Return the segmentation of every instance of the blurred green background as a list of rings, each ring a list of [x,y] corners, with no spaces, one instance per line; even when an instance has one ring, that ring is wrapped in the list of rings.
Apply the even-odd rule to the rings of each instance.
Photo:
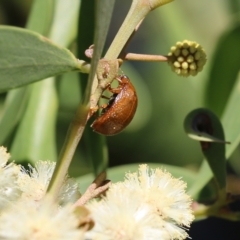
[[[128,62],[123,64],[122,70],[131,80],[136,87],[139,99],[139,105],[134,119],[127,129],[120,134],[106,139],[108,145],[109,165],[113,166],[131,163],[143,163],[147,162],[168,164],[186,167],[190,169],[197,169],[203,158],[199,144],[189,139],[184,132],[183,123],[185,116],[194,108],[210,106],[208,82],[214,58],[214,53],[222,35],[231,29],[237,20],[237,13],[240,6],[239,1],[227,1],[221,0],[215,1],[177,0],[156,10],[149,14],[127,48],[128,52],[155,54],[167,54],[172,46],[178,41],[186,40],[192,40],[201,44],[206,51],[208,60],[202,72],[195,77],[184,78],[176,76],[165,63]],[[80,100],[80,90],[76,88],[78,82],[76,73],[70,73],[59,78],[57,85],[59,104],[56,129],[57,151],[58,153],[64,140],[68,126]],[[0,0],[0,24],[24,27],[33,1],[27,0],[21,1],[17,0]],[[71,168],[71,175],[77,175],[92,172],[92,164],[89,160],[89,153],[94,150],[94,145],[90,150],[86,136],[81,143],[75,155],[75,159]],[[126,15],[131,3],[129,0],[116,0],[113,16],[106,46],[108,47]],[[89,19],[86,19],[86,26],[91,25],[92,10],[88,9]],[[221,109],[213,106],[211,109],[221,116]],[[86,35],[91,35],[92,28],[85,27]],[[11,138],[5,142],[11,153]],[[72,52],[77,47],[74,41],[71,45]],[[1,94],[1,106],[3,104],[5,94]],[[90,46],[93,42],[88,42],[86,47]],[[14,156],[16,160],[22,161],[27,159],[18,159]],[[72,86],[67,80],[71,80]]]
[[[184,78],[176,76],[165,63],[125,62],[121,69],[131,80],[135,86],[139,97],[139,104],[136,115],[132,122],[123,132],[118,135],[106,138],[92,132],[90,125],[93,119],[91,119],[77,150],[70,169],[70,176],[78,176],[93,172],[97,172],[107,165],[111,167],[128,164],[109,171],[108,177],[113,180],[118,180],[122,178],[124,172],[137,169],[135,163],[154,163],[150,166],[156,167],[163,163],[184,168],[167,167],[169,171],[176,177],[182,177],[191,186],[197,177],[195,173],[202,161],[203,157],[199,143],[188,138],[183,129],[183,122],[186,115],[194,109],[201,107],[207,107],[221,118],[225,110],[225,118],[226,140],[235,142],[227,148],[230,156],[230,147],[236,150],[229,160],[232,172],[240,175],[240,153],[239,149],[240,133],[237,116],[239,115],[235,109],[237,104],[234,98],[229,112],[224,109],[229,99],[230,94],[238,97],[239,84],[235,88],[235,95],[231,93],[239,72],[240,46],[240,0],[219,0],[215,1],[203,0],[176,0],[171,3],[151,12],[145,20],[127,48],[128,52],[152,54],[167,54],[172,46],[178,41],[189,40],[195,41],[202,45],[207,54],[208,61],[202,72],[195,77]],[[67,132],[68,127],[80,102],[87,75],[80,76],[76,73],[69,73],[59,77],[55,80],[51,79],[34,84],[22,93],[25,99],[22,104],[20,112],[16,107],[16,117],[13,111],[9,123],[15,120],[14,127],[6,134],[4,126],[8,126],[8,122],[3,117],[6,112],[5,103],[6,93],[0,94],[0,144],[6,146],[16,162],[33,162],[39,159],[56,161]],[[58,44],[69,47],[72,52],[81,59],[86,59],[83,53],[93,42],[94,20],[94,1],[81,0],[57,0],[50,3],[62,2],[58,11],[53,6],[52,17],[57,12],[58,16],[52,27],[52,33],[45,34]],[[211,218],[205,221],[194,223],[190,230],[190,235],[194,240],[203,239],[240,239],[239,233],[239,222],[232,222]],[[0,0],[0,24],[25,27],[32,6],[33,0]],[[125,17],[132,1],[128,0],[116,0],[115,6],[107,41],[105,47],[105,51],[109,46]],[[34,145],[31,141],[35,142],[39,135],[33,136],[39,125],[46,141],[41,145]],[[235,178],[228,182],[233,193],[240,193],[239,180]],[[92,181],[93,175],[78,179],[82,190]],[[46,81],[50,82],[49,94],[47,99],[43,99],[35,93],[44,93],[49,86],[38,84]],[[54,104],[53,109],[46,107],[39,117],[36,113],[42,105]],[[39,22],[51,20],[45,18],[44,12],[36,11]],[[25,118],[30,97],[34,104]],[[26,124],[23,132],[19,131],[22,122]],[[82,15],[77,19],[79,11]],[[80,32],[77,38],[77,28]],[[234,139],[228,139],[230,135]],[[67,37],[65,31],[69,33]]]

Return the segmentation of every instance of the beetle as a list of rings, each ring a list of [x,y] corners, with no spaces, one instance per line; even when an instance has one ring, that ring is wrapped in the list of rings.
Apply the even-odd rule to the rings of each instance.
[[[104,107],[102,111],[100,116],[93,122],[91,126],[95,132],[104,135],[109,136],[117,134],[120,132],[130,123],[134,116],[137,108],[138,100],[135,88],[126,75],[121,75],[116,78],[119,84],[117,88],[111,88],[109,85],[108,90],[113,93],[113,94],[108,103],[106,107]]]

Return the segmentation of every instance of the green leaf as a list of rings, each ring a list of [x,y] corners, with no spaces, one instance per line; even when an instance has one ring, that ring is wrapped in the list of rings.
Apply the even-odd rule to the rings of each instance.
[[[239,89],[240,83],[240,76],[238,76],[238,78],[228,101],[222,118],[222,121],[225,132],[226,138],[227,139],[231,141],[231,144],[227,145],[226,150],[226,158],[229,159],[229,158],[240,143],[240,127],[239,123],[240,115],[239,109],[240,95]],[[195,183],[194,184],[190,190],[190,192],[193,196],[197,196],[197,195],[205,185],[209,182],[213,175],[211,170],[209,166],[206,161],[203,161],[203,162],[196,177]]]
[[[198,199],[199,195],[201,190],[206,186],[213,176],[213,174],[208,163],[206,159],[204,159],[198,172],[196,175],[194,182],[194,183],[189,190],[189,194],[196,199]]]
[[[115,5],[115,0],[103,0],[101,1],[97,1],[96,12],[96,24],[94,36],[94,46],[99,49],[99,53],[95,55],[97,56],[98,54],[100,58],[106,39],[109,27],[110,24],[113,11],[114,3]]]
[[[1,119],[0,120],[0,127],[1,131],[0,138],[0,144],[3,145],[3,144],[12,132],[14,128],[15,128],[22,116],[26,108],[26,104],[28,97],[27,89],[25,88],[19,88],[8,92],[6,99],[5,98],[4,108]]]
[[[210,110],[204,109],[196,109],[189,113],[185,119],[184,124],[185,130],[189,137],[200,142],[202,149],[202,151],[207,160],[216,180],[219,189],[225,189],[226,185],[226,168],[225,147],[225,143],[227,143],[224,136],[224,132],[220,121],[215,114],[213,114]]]
[[[50,39],[61,46],[67,47],[73,42],[76,37],[77,33],[77,27],[80,4],[84,4],[81,1],[77,0],[71,0],[70,2],[65,0],[57,0],[55,4],[55,9],[52,26],[49,36]],[[89,21],[91,19],[85,18]],[[88,23],[86,25],[89,27]]]
[[[50,40],[38,34],[28,30],[20,29],[22,28],[0,26],[0,92],[1,92],[40,80],[52,76],[64,73],[70,71],[79,70],[80,66],[79,62],[69,50],[60,47],[51,42]]]
[[[149,167],[154,169],[157,168],[165,169],[169,172],[176,178],[180,178],[187,183],[187,187],[189,188],[194,182],[195,177],[195,173],[186,169],[179,167],[163,164],[148,163]],[[128,165],[123,165],[107,169],[107,178],[111,180],[113,182],[124,181],[124,177],[127,172],[134,172],[138,171],[139,165],[140,164],[126,164]],[[93,174],[86,174],[86,175],[79,177],[76,179],[79,184],[81,192],[83,193],[91,183],[94,179],[94,178]]]
[[[115,1],[113,0],[102,0],[96,2],[96,20],[94,34],[94,51],[93,56],[91,62],[91,68],[88,79],[88,84],[86,90],[84,102],[87,104],[90,98],[90,97],[92,86],[99,60],[101,56],[106,39],[108,30],[110,23],[114,5]]]
[[[26,104],[28,97],[28,93],[27,88],[23,87],[23,88],[16,89],[8,92],[4,105],[4,110],[0,122],[1,135],[0,136],[0,143],[3,144],[13,131],[17,125],[23,114],[26,108]],[[36,31],[42,34],[46,35],[48,32],[52,22],[53,9],[55,0],[34,0],[32,6],[32,7],[28,21],[27,26],[30,30]]]
[[[239,122],[240,116],[239,106],[240,100],[240,90],[239,92],[240,84],[240,74],[239,74],[235,85],[234,86],[233,90],[229,98],[225,109],[223,114],[222,121],[225,130],[226,138],[230,140],[231,144],[227,146],[227,153],[226,155],[228,159],[238,147],[240,143],[240,126]],[[238,165],[239,167],[239,158],[235,164],[233,165]]]
[[[38,160],[49,160],[54,161],[57,157],[56,151],[55,130],[55,125],[57,109],[57,99],[54,82],[54,78],[51,78],[35,84],[29,87],[28,91],[30,91],[30,99],[25,113],[18,129],[10,152],[14,160],[19,161],[23,161],[27,160],[33,163]]]
[[[230,0],[226,2],[228,4],[229,8],[229,10],[232,11],[230,12],[234,14],[239,12],[240,10],[240,4],[239,0]]]
[[[94,52],[93,57],[91,63],[91,69],[88,80],[88,85],[86,90],[87,94],[86,96],[90,94],[95,74],[99,60],[101,56],[106,39],[115,1],[109,0],[103,0],[101,1],[97,1],[96,8],[96,19],[94,37]],[[88,130],[84,135],[87,136],[83,139],[87,142],[89,147],[88,152],[91,153],[93,167],[95,175],[97,175],[106,169],[108,165],[108,153],[107,149],[106,138],[103,136],[98,135],[92,131],[89,124],[87,124]]]
[[[93,57],[91,61],[91,70],[89,74],[86,88],[84,82],[82,83],[83,89],[86,89],[84,102],[84,104],[88,104],[91,92],[92,86],[98,63],[102,53],[111,19],[114,3],[116,1],[108,0],[96,1],[94,5],[93,1],[83,2],[81,6],[81,14],[79,20],[79,30],[81,31],[78,39],[80,47],[79,50],[79,54],[84,51],[84,46],[85,48],[87,43],[89,48],[89,41],[91,41],[93,34],[94,36],[94,52]],[[86,143],[86,147],[87,155],[92,164],[95,176],[107,168],[108,162],[108,157],[106,141],[105,137],[104,137],[92,132],[92,130],[88,124],[84,133],[82,141]],[[95,25],[94,35],[88,28]],[[95,23],[92,21],[94,17],[93,13],[96,7]],[[82,40],[81,36],[86,30],[87,31]],[[81,76],[81,80],[86,81],[86,77]],[[88,24],[86,24],[86,19],[90,19],[88,20]]]
[[[239,63],[240,55],[240,51],[238,51],[240,39],[240,24],[238,23],[235,27],[228,31],[222,36],[217,45],[213,59],[212,67],[207,82],[208,84],[206,90],[206,102],[208,107],[213,110],[220,117],[224,109],[225,105],[232,90],[234,84],[236,80],[237,75],[240,68]]]
[[[85,50],[93,43],[94,39],[95,15],[95,9],[96,1],[82,1],[81,4],[79,11],[78,26],[77,45],[78,43],[77,54],[78,58],[81,59],[85,59],[91,61],[86,57],[85,52]],[[83,94],[85,90],[88,83],[88,75],[80,73],[80,77],[79,81],[81,86],[82,94]]]
[[[49,31],[51,27],[52,21],[53,20],[55,0],[34,0],[32,4],[31,11],[28,20],[26,28],[33,31],[40,33],[45,36],[48,35]]]
[[[64,114],[64,113],[69,115],[67,118],[68,123],[70,122],[74,115],[77,108],[82,97],[81,88],[79,82],[79,77],[77,72],[69,72],[71,73],[64,74],[58,77],[57,82],[56,80],[58,92],[59,104],[60,109],[58,114]],[[68,83],[71,82],[71,84]]]

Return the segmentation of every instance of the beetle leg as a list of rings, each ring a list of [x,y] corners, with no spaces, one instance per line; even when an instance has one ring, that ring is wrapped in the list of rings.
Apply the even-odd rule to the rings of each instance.
[[[117,80],[119,84],[117,88],[111,88],[111,85],[110,85],[107,87],[110,92],[118,94],[122,91],[123,87],[123,84],[127,84],[125,83],[130,81],[129,80],[127,76],[125,75],[118,75],[115,79]]]
[[[111,98],[104,95],[100,96],[105,99],[109,99],[108,100]]]
[[[121,92],[122,88],[118,87],[117,88],[113,88],[110,86],[108,86],[108,90],[113,93],[116,93],[117,94]]]
[[[100,108],[104,109],[109,105],[107,104],[102,104],[100,107]]]
[[[107,104],[103,104],[100,106],[96,106],[90,109],[89,116],[90,118],[97,110],[98,112],[99,108],[104,109],[109,105]],[[101,97],[105,99],[108,99],[109,101],[110,98],[106,96],[102,95]]]

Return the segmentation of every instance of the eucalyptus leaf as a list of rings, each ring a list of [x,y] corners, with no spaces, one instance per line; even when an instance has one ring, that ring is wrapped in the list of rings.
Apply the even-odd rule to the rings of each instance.
[[[20,89],[15,89],[9,92],[8,93],[4,104],[4,108],[1,119],[0,120],[0,127],[1,131],[0,138],[0,144],[3,145],[14,129],[18,123],[21,119],[24,112],[26,108],[27,98],[28,100],[29,95],[26,88],[18,88]]]
[[[213,176],[213,173],[206,159],[204,159],[202,163],[194,181],[194,184],[190,187],[189,192],[189,193],[193,198],[198,199],[199,195],[200,195],[200,191],[206,186]]]
[[[11,148],[11,154],[13,158],[18,162],[24,161],[26,160],[32,163],[38,160],[49,160],[53,161],[57,159],[56,147],[55,130],[55,126],[57,106],[57,97],[54,82],[54,78],[50,78],[38,83],[33,84],[33,85],[27,89],[30,93],[30,99],[26,111],[18,129]]]
[[[99,60],[101,57],[111,19],[112,14],[115,1],[111,0],[102,0],[94,3],[90,1],[82,3],[84,4],[80,7],[85,11],[81,11],[82,14],[79,19],[80,30],[86,31],[86,26],[88,27],[94,25],[95,25],[94,32],[94,50],[93,57],[91,61],[91,70],[89,74],[85,93],[84,104],[88,105],[89,100],[92,88],[92,86]],[[108,162],[108,157],[106,141],[105,137],[93,133],[89,125],[88,124],[83,136],[83,142],[88,146],[86,149],[88,153],[87,155],[92,164],[95,175],[99,174],[101,172],[107,168]],[[95,21],[94,24],[92,20],[86,25],[86,19],[89,19],[89,15],[93,17],[93,10],[96,10]],[[88,32],[84,39],[86,41],[92,38],[92,32],[87,29]],[[83,46],[80,42],[81,52]],[[80,38],[77,39],[81,42]]]
[[[61,46],[68,47],[73,41],[76,37],[77,33],[77,23],[80,5],[80,4],[84,4],[79,0],[71,0],[70,2],[65,0],[58,0],[56,1],[55,2],[55,9],[52,26],[51,31],[49,35],[51,40],[55,42]]]
[[[13,27],[1,26],[0,29],[0,92],[1,92],[40,80],[48,77],[53,76],[67,72],[72,71],[80,70],[80,63],[69,50],[58,46],[53,43],[48,39],[34,32],[19,28]]]
[[[4,105],[4,110],[2,116],[0,120],[0,128],[1,132],[0,139],[0,143],[3,144],[6,140],[13,132],[18,123],[21,119],[27,106],[27,100],[29,96],[29,92],[25,86],[21,88],[12,90],[7,93],[6,99]],[[27,24],[27,28],[33,31],[35,31],[44,35],[48,34],[52,21],[54,5],[55,0],[34,0],[32,4],[32,8],[30,14]],[[2,77],[0,76],[0,82]],[[1,43],[0,46],[1,49]],[[1,90],[1,85],[0,88]]]
[[[51,27],[52,22],[54,13],[55,3],[57,1],[53,0],[34,0],[32,4],[31,11],[28,19],[26,28],[33,31],[40,33],[43,35],[47,36]]]
[[[230,95],[230,97],[226,105],[222,119],[222,123],[224,128],[225,134],[227,139],[231,141],[231,144],[226,145],[226,158],[229,159],[229,158],[240,143],[240,127],[239,122],[240,114],[239,110],[240,94],[239,90],[240,82],[240,75],[239,75],[235,85],[234,84],[233,90]],[[190,190],[190,192],[195,198],[198,194],[200,190],[209,182],[213,175],[211,170],[207,162],[203,160],[203,162],[196,177],[195,183],[193,185]]]
[[[233,153],[240,143],[240,126],[239,122],[240,116],[239,106],[240,100],[240,90],[239,92],[240,86],[240,74],[238,74],[238,76],[235,82],[235,84],[229,98],[223,113],[222,119],[222,123],[224,127],[226,136],[226,138],[230,140],[231,144],[227,146],[227,158],[229,158],[232,153]]]
[[[240,90],[239,92],[240,86],[240,74],[238,74],[238,77],[227,103],[222,118],[222,122],[225,130],[226,136],[226,138],[230,140],[231,144],[227,146],[227,155],[226,153],[227,159],[228,159],[238,147],[240,143],[240,126],[239,122],[240,116],[239,106],[240,100]],[[231,162],[232,166],[234,166],[233,170],[239,169],[239,157],[236,162]]]
[[[226,168],[225,147],[225,143],[227,143],[225,140],[223,128],[220,121],[216,115],[209,110],[200,108],[192,111],[186,117],[184,123],[186,133],[193,139],[199,141],[201,145],[202,151],[207,160],[216,180],[219,189],[225,189],[226,185]]]
[[[78,36],[77,40],[78,44],[78,56],[82,59],[86,58],[85,54],[85,50],[93,43],[94,39],[94,31],[96,23],[95,19],[96,5],[96,1],[82,1],[81,3],[79,19],[78,20]],[[107,164],[103,166],[100,162],[108,163],[108,157],[105,155],[103,155],[103,149],[108,149],[105,142],[103,146],[103,142],[102,139],[105,137],[92,133],[92,130],[88,124],[86,127],[81,140],[81,143],[85,146],[84,149],[86,162],[88,162],[96,176],[101,170],[105,169]],[[88,94],[90,94],[91,89],[88,80],[88,76],[84,74],[80,74],[79,78],[79,82],[81,86],[82,93],[83,95],[87,85],[88,85]]]
[[[239,62],[240,56],[240,51],[236,50],[236,46],[239,46],[240,38],[240,23],[238,22],[235,26],[230,29],[228,29],[220,39],[215,50],[215,53],[213,57],[213,61],[211,70],[207,81],[206,96],[206,102],[207,106],[215,112],[220,117],[224,109],[226,103],[234,85],[240,68]]]
[[[87,104],[90,98],[91,91],[93,83],[94,78],[96,74],[96,70],[101,56],[106,39],[111,19],[115,0],[102,0],[96,2],[96,12],[95,19],[94,40],[94,49],[93,56],[91,62],[91,68],[88,79],[88,84],[86,90],[85,98],[84,100],[85,104]]]

